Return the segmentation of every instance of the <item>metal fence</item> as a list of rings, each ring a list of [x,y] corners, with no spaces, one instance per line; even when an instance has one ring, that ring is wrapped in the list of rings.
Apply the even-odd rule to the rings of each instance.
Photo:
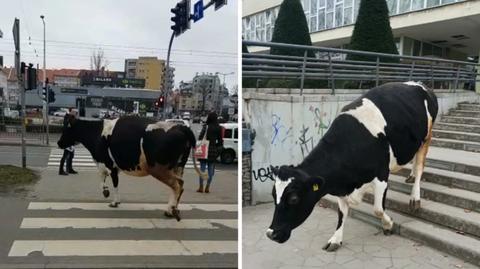
[[[242,78],[256,79],[258,87],[258,81],[271,79],[294,80],[300,81],[301,94],[306,80],[326,80],[334,95],[336,85],[348,82],[360,82],[356,85],[364,83],[378,85],[386,82],[397,81],[421,81],[433,88],[443,88],[455,90],[461,87],[474,87],[476,81],[480,81],[477,77],[478,63],[432,58],[389,54],[310,46],[265,42],[243,41],[243,45],[262,52],[255,53],[242,53]],[[270,55],[269,51],[273,48],[279,48],[299,51],[303,56]],[[366,56],[376,60],[370,61],[363,61],[347,60],[347,55],[355,55]],[[312,54],[316,57],[307,56]]]

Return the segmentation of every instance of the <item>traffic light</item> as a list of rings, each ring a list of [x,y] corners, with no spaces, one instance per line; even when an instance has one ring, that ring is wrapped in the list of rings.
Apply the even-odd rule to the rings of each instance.
[[[190,0],[182,0],[174,7],[176,8],[172,8],[171,11],[174,15],[171,19],[174,23],[171,27],[175,34],[175,36],[178,36],[190,28]]]
[[[55,93],[49,86],[48,89],[48,102],[50,103],[54,103],[55,101]]]
[[[161,96],[155,101],[154,106],[155,104],[155,108],[160,109],[158,108],[163,108],[164,100],[164,96]]]
[[[47,77],[45,81],[45,85],[46,86],[42,87],[42,100],[46,102],[47,100],[47,95],[48,85],[49,81]]]
[[[35,68],[33,68],[33,64],[29,64],[27,70],[27,78],[25,90],[32,90],[37,88],[37,69]]]
[[[227,0],[214,0],[215,4],[214,8],[216,9],[214,10],[217,10],[223,6],[227,4]]]
[[[164,104],[164,97],[162,96],[160,96],[159,100],[159,104],[162,108]]]

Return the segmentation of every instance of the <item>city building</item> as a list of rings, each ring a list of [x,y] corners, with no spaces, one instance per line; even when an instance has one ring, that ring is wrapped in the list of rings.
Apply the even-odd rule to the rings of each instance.
[[[480,36],[478,32],[480,21],[480,0],[386,0],[390,14],[390,22],[400,55],[407,55],[433,57],[461,60],[478,60],[480,49]],[[301,0],[307,20],[313,44],[317,46],[344,48],[350,41],[361,0]],[[243,5],[242,33],[245,40],[258,41],[270,41],[272,36],[275,23],[282,0],[266,0],[262,1],[250,0],[244,0]]]
[[[162,84],[164,80],[165,64],[165,60],[159,59],[156,57],[140,57],[137,59],[125,59],[125,72],[126,78],[135,79],[145,79],[145,88],[147,89],[160,90]]]

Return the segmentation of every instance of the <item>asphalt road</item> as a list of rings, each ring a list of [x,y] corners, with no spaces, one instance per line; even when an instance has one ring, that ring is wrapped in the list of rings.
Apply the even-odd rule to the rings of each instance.
[[[80,147],[74,161],[74,165],[80,173],[76,175],[59,176],[57,162],[60,150],[41,147],[28,147],[27,152],[27,164],[40,172],[41,178],[36,184],[7,191],[0,192],[0,268],[184,268],[233,268],[237,266],[237,240],[238,236],[237,211],[237,165],[217,165],[216,174],[209,194],[194,192],[198,186],[198,177],[192,168],[186,168],[184,176],[185,188],[180,207],[182,218],[180,222],[166,218],[163,214],[170,191],[164,184],[151,177],[138,178],[120,174],[119,192],[122,202],[118,208],[109,208],[108,203],[113,197],[104,198],[99,188],[99,178],[96,169],[90,165],[92,159],[88,156],[81,156],[82,151]],[[20,147],[10,146],[0,146],[0,163],[20,165],[21,158]],[[200,125],[191,127],[198,133]],[[110,179],[106,179],[108,184],[112,190]]]

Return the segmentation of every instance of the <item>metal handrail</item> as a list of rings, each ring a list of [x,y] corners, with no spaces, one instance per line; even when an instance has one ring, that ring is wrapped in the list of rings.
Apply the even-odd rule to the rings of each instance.
[[[302,94],[305,80],[327,80],[334,94],[336,81],[370,81],[378,86],[381,82],[394,81],[418,80],[430,83],[433,88],[436,82],[442,82],[443,86],[448,85],[456,90],[460,83],[472,83],[480,81],[475,70],[479,68],[480,64],[469,62],[425,57],[409,56],[331,48],[288,44],[267,42],[243,41],[243,45],[250,46],[272,48],[285,48],[299,50],[303,50],[303,56],[271,55],[267,52],[255,53],[242,53],[242,60],[243,78],[296,80],[300,80],[300,94]],[[374,61],[360,61],[341,59],[332,56],[333,53],[340,55],[354,54],[372,57]],[[381,61],[387,58],[397,59],[396,63]],[[321,54],[314,57],[308,57],[309,52]]]

